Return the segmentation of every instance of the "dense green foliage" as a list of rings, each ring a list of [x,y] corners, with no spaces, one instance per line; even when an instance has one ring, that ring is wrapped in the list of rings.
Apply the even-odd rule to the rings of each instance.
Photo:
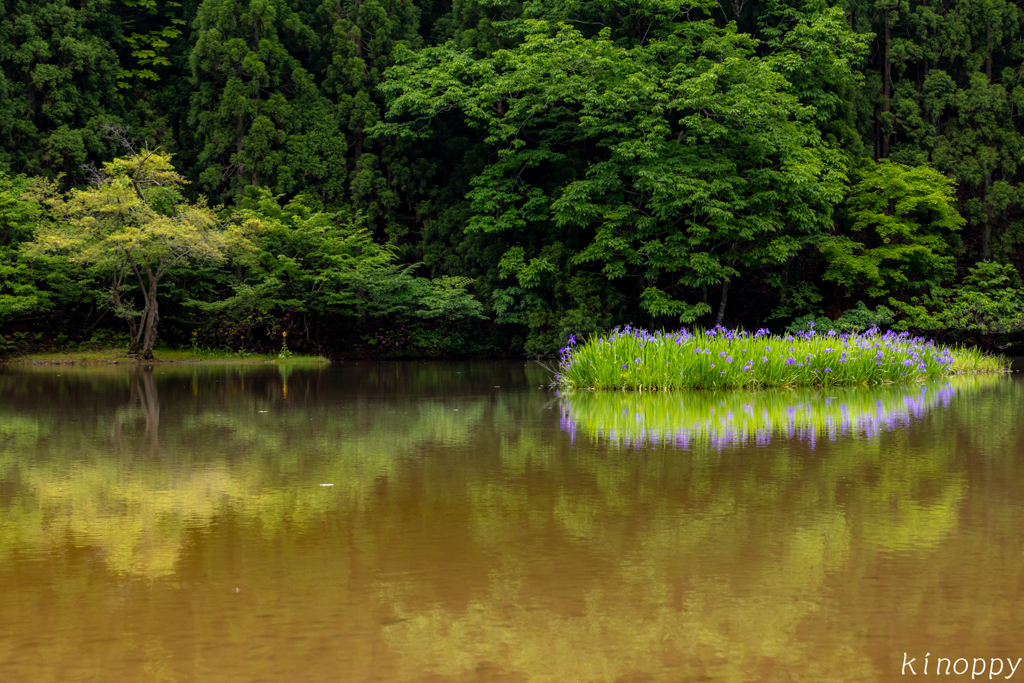
[[[569,337],[602,334],[624,323],[665,329],[684,324],[801,329],[808,321],[843,333],[880,325],[1003,349],[1021,343],[1024,332],[1024,223],[1021,218],[1024,147],[1024,5],[1005,1],[857,5],[827,0],[782,0],[720,4],[703,0],[531,0],[523,3],[435,2],[424,0],[0,0],[0,354],[35,345],[108,343],[136,330],[124,312],[160,304],[162,343],[273,350],[287,337],[297,351],[360,354],[553,354]],[[179,179],[180,201],[152,207],[164,219],[177,221],[177,206],[211,207],[211,234],[234,230],[248,247],[171,264],[152,303],[146,286],[134,283],[114,292],[107,272],[67,250],[41,249],[47,235],[70,229],[70,217],[40,202],[47,186],[75,196],[115,159],[130,157],[124,147],[159,152]]]

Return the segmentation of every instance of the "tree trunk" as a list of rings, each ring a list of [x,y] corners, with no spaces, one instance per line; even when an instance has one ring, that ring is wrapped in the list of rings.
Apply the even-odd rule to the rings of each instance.
[[[930,72],[929,60],[927,56],[924,56],[922,61],[923,63],[923,69],[919,78],[918,87],[917,89],[919,94],[922,92],[924,82],[927,78]],[[926,8],[928,4],[928,0],[919,0],[919,4],[921,8]],[[935,30],[933,26],[933,34]]]
[[[153,347],[155,343],[159,317],[157,309],[158,305],[154,297],[151,306],[151,311],[147,319],[147,326],[143,340],[142,357],[145,360],[153,360]]]
[[[981,256],[982,260],[989,260],[991,257],[991,246],[992,224],[991,206],[988,196],[992,181],[992,172],[985,173],[984,186],[984,200],[986,205],[985,220],[982,231],[981,250]]]
[[[362,32],[360,11],[364,0],[355,0],[356,12],[356,16],[351,19],[355,33],[353,40],[356,52],[356,56],[361,58],[363,54],[363,49]]]
[[[884,66],[883,71],[883,109],[886,114],[890,113],[890,105],[891,67],[890,52],[891,32],[890,11],[887,7],[885,18]],[[881,131],[881,157],[886,159],[889,155],[889,136],[887,131]]]
[[[991,32],[992,28],[991,21],[986,26],[987,53],[986,68],[986,74],[989,82],[991,85],[992,79],[993,61],[992,50],[992,36]]]
[[[144,359],[151,359],[151,345],[149,356],[146,356],[146,340],[149,335],[149,331],[152,326],[151,320],[154,313],[151,308],[148,296],[143,291],[144,303],[143,313],[138,323],[131,340],[129,352],[132,354],[141,354]]]
[[[141,342],[141,337],[137,334],[131,332],[128,351],[129,355],[136,355],[139,353]]]
[[[144,328],[142,344],[142,359],[147,360],[153,360],[152,350],[155,343],[159,318],[157,298],[156,294],[158,278],[147,268],[147,274],[149,281],[148,292],[144,292],[145,304],[145,309],[143,318]]]
[[[730,280],[726,278],[722,286],[722,292],[719,306],[716,318],[716,327],[723,324],[730,284]]]

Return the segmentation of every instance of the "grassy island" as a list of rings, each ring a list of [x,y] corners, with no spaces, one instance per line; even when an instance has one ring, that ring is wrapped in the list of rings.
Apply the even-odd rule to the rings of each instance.
[[[719,327],[706,331],[650,332],[628,326],[605,337],[598,337],[579,344],[572,337],[568,346],[562,349],[557,382],[562,388],[658,390],[908,383],[937,379],[956,374],[1008,372],[1007,359],[970,348],[949,348],[907,333],[881,332],[875,328],[856,334],[817,334],[812,327],[796,335],[776,336],[763,329],[753,333]]]

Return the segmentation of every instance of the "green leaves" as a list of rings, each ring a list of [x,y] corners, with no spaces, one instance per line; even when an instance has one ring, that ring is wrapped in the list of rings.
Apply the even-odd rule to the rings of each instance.
[[[132,337],[131,350],[151,359],[159,318],[158,285],[170,269],[192,263],[223,261],[231,251],[248,249],[250,243],[239,231],[225,229],[203,198],[193,203],[184,200],[180,190],[186,181],[172,167],[170,154],[145,151],[115,159],[93,173],[93,185],[60,194],[52,184],[39,193],[50,219],[38,229],[32,248],[37,253],[58,255],[88,267],[110,285],[107,306],[128,323]],[[133,300],[136,295],[145,302],[141,316],[135,309]],[[137,283],[139,289],[132,293],[129,282]]]
[[[25,196],[30,191],[31,181],[23,176],[15,177],[0,175],[0,321],[6,321],[18,315],[47,308],[48,294],[42,286],[43,274],[36,272],[22,250],[22,245],[32,239],[40,213],[39,206]]]
[[[822,278],[836,282],[851,291],[864,286],[869,296],[880,297],[903,290],[922,289],[935,284],[952,274],[949,238],[966,223],[956,210],[953,181],[927,166],[911,167],[885,161],[865,168],[860,181],[853,187],[847,203],[852,224],[849,235],[827,235],[818,240],[818,247],[830,265]]]
[[[325,319],[333,309],[364,322],[379,314],[429,328],[448,316],[477,317],[470,291],[487,301],[510,348],[545,354],[562,346],[567,335],[629,323],[659,326],[684,321],[754,325],[812,315],[837,321],[861,299],[875,310],[891,297],[916,307],[980,259],[1008,263],[1024,240],[1020,171],[1024,153],[1021,9],[1006,0],[842,7],[782,0],[731,5],[689,0],[460,0],[442,8],[405,0],[9,0],[0,16],[0,171],[62,178],[65,191],[116,153],[103,131],[119,122],[152,147],[171,152],[187,185],[145,200],[164,219],[202,191],[231,209],[254,210],[248,188],[266,189],[283,226],[266,233],[268,256],[247,255],[241,274],[215,267],[173,268],[174,300],[226,298],[272,327],[291,311]],[[46,258],[64,284],[91,269],[66,301],[79,301],[101,262],[14,252],[4,257],[6,282],[35,283]],[[122,177],[107,188],[130,204],[133,191]],[[298,195],[307,214],[279,214]],[[114,219],[94,211],[92,229]],[[135,208],[122,216],[128,223],[144,220]],[[125,245],[142,234],[125,230]]]
[[[450,277],[446,276],[429,281],[429,291],[424,291],[420,299],[420,310],[416,311],[417,316],[428,319],[443,319],[451,322],[472,319],[485,319],[482,305],[466,290],[474,282],[470,279],[463,277]]]
[[[555,272],[555,266],[545,258],[541,257],[532,259],[527,262],[524,257],[524,250],[520,247],[512,247],[505,254],[499,263],[499,273],[502,278],[516,277],[521,287],[527,289],[539,286],[542,274]]]
[[[785,261],[801,248],[803,238],[829,227],[832,207],[845,192],[845,164],[840,154],[823,141],[813,121],[817,113],[810,100],[834,101],[825,83],[840,72],[853,82],[851,62],[864,48],[834,10],[800,19],[794,32],[778,31],[771,60],[754,56],[756,41],[730,27],[718,29],[710,20],[674,21],[679,11],[696,11],[697,5],[668,3],[643,6],[644,16],[659,28],[641,41],[621,40],[608,27],[589,38],[569,24],[545,19],[542,11],[516,25],[522,44],[478,59],[450,44],[412,54],[388,72],[389,116],[410,118],[406,131],[422,130],[422,120],[458,109],[469,125],[483,127],[496,154],[472,181],[470,231],[517,233],[548,223],[592,238],[573,259],[573,264],[598,266],[609,279],[636,277],[650,284],[639,302],[650,314],[693,318],[709,309],[706,305],[689,305],[677,298],[691,288],[721,283],[744,268],[766,268]],[[498,265],[503,278],[515,273],[522,287],[535,287],[540,273],[550,271],[510,234],[513,246]],[[818,77],[816,94],[796,94],[786,74]]]
[[[114,45],[119,36],[111,23],[96,24],[96,16],[107,8],[109,0],[90,0],[86,2],[13,0],[5,3],[0,16],[0,171],[53,177],[62,172],[74,178],[81,178],[81,166],[89,157],[110,149],[99,134],[98,123],[116,118],[122,111],[115,84],[115,77],[120,67]]]
[[[923,297],[908,302],[892,300],[892,304],[906,316],[896,325],[900,329],[909,329],[943,333],[948,337],[956,339],[986,337],[1002,342],[1001,347],[1010,346],[1024,329],[1024,292],[1019,274],[1013,266],[982,262],[971,268],[959,287],[947,289],[935,287]]]
[[[130,55],[140,67],[168,67],[172,64],[167,51],[171,45],[170,41],[176,40],[182,36],[182,29],[177,27],[187,25],[186,21],[175,15],[181,4],[177,2],[166,2],[162,16],[156,0],[121,0],[127,7],[142,9],[151,16],[160,16],[159,25],[144,33],[135,31],[122,37],[130,50]],[[146,79],[158,82],[159,76],[150,68],[128,69],[120,68],[117,75],[117,87],[121,89],[131,89],[134,84],[131,79]]]
[[[215,215],[202,200],[193,204],[183,201],[179,188],[186,182],[173,168],[169,155],[156,152],[144,152],[117,159],[105,165],[97,177],[95,186],[75,189],[65,195],[50,196],[45,202],[52,220],[41,227],[34,245],[43,252],[66,253],[72,260],[92,264],[106,270],[142,269],[158,281],[172,266],[187,260],[221,260],[232,247],[245,245],[245,239],[233,232],[221,230]]]
[[[287,315],[304,314],[315,320],[341,315],[364,319],[425,320],[446,324],[482,318],[482,306],[468,290],[473,280],[463,277],[444,277],[431,280],[413,275],[418,264],[400,265],[392,248],[374,242],[362,216],[311,211],[301,197],[284,204],[265,189],[248,189],[244,207],[233,215],[232,222],[255,242],[257,250],[240,255],[236,264],[247,269],[244,280],[233,283],[233,296],[215,301],[190,303],[205,312],[219,314],[221,327],[275,327]]]
[[[677,318],[680,323],[685,324],[691,323],[700,317],[712,313],[712,308],[702,301],[692,305],[679,301],[674,300],[659,289],[652,287],[647,287],[641,296],[641,305],[654,316],[672,317]]]
[[[307,183],[298,181],[296,170],[311,162],[307,155],[317,147],[306,138],[318,118],[334,118],[331,106],[325,102],[295,53],[315,47],[318,41],[314,31],[305,25],[287,0],[204,0],[196,18],[197,38],[189,59],[195,91],[192,97],[190,119],[201,145],[199,162],[203,170],[200,177],[206,189],[223,196],[240,194],[246,185],[266,184],[276,191],[288,191]],[[309,172],[331,189],[338,188],[346,170],[340,158],[327,165],[312,163]],[[337,134],[337,120],[330,133]]]

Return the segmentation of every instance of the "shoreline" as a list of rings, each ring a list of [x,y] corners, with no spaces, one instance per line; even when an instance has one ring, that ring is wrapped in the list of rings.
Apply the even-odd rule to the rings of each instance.
[[[282,358],[276,355],[239,353],[223,351],[162,350],[155,352],[153,359],[147,360],[129,354],[122,350],[104,349],[106,350],[38,353],[16,356],[0,361],[0,366],[24,367],[53,366],[162,365],[320,365],[328,365],[332,362],[326,357],[298,355]]]

